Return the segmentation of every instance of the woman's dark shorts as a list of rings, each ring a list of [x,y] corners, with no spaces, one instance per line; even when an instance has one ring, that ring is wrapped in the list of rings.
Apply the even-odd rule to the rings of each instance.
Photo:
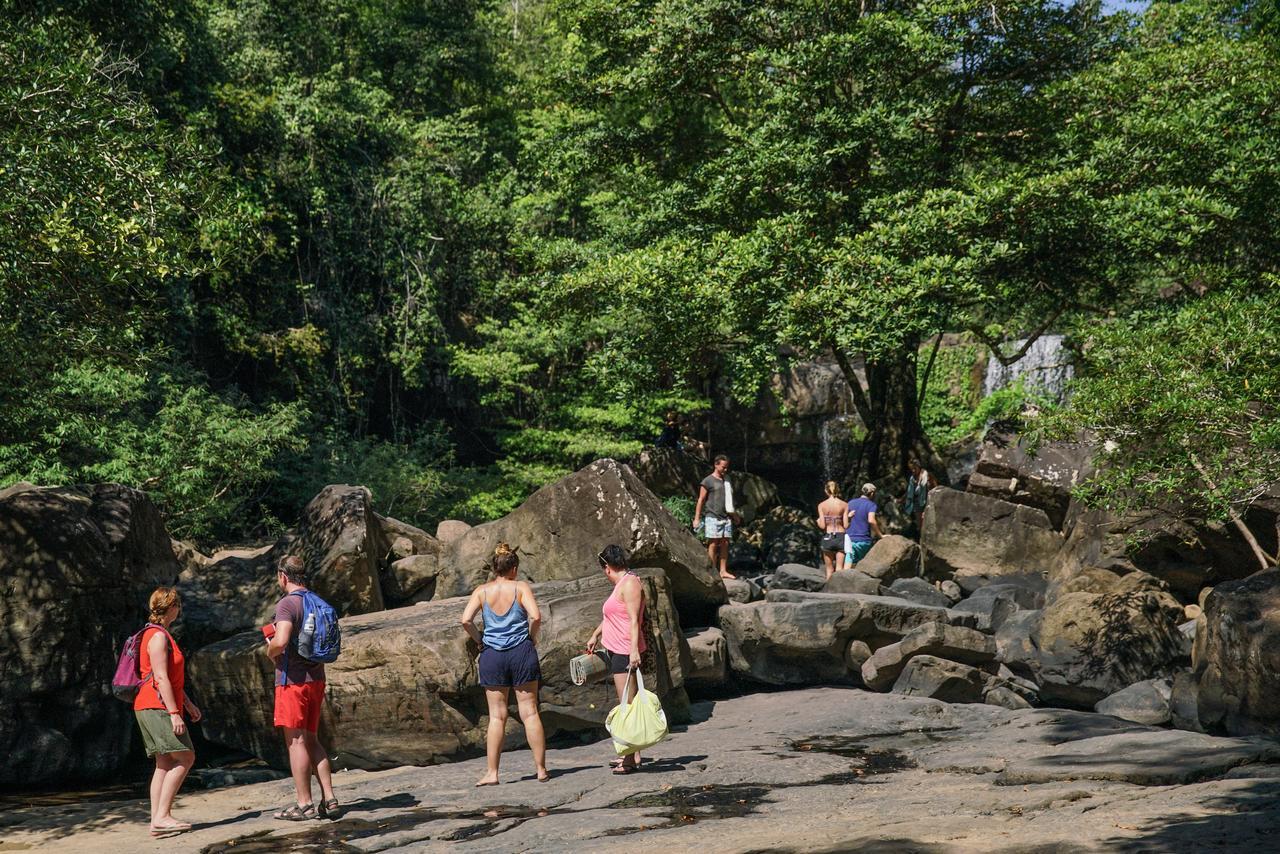
[[[531,639],[527,639],[513,647],[501,650],[486,647],[481,651],[479,659],[479,680],[481,685],[487,688],[500,688],[517,686],[542,679],[537,651]]]
[[[615,675],[627,673],[629,669],[630,657],[628,653],[620,653],[608,651],[610,662],[610,672]]]

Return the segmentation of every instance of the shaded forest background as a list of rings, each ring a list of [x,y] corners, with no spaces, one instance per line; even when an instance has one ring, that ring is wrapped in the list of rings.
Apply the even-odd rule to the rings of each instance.
[[[1073,341],[1081,374],[1069,402],[1024,425],[1047,436],[1090,430],[1113,450],[1090,494],[1111,506],[1175,500],[1223,518],[1258,497],[1280,466],[1280,379],[1275,332],[1280,322],[1280,21],[1273,2],[1156,2],[1140,16],[1105,13],[1098,3],[827,0],[194,0],[7,3],[0,24],[0,483],[117,481],[148,489],[165,507],[173,534],[207,542],[261,536],[285,525],[324,483],[368,484],[383,511],[423,526],[448,516],[476,522],[503,514],[539,486],[597,456],[630,456],[657,432],[664,410],[705,411],[713,376],[747,402],[786,360],[832,354],[851,378],[866,433],[856,477],[898,470],[908,453],[936,460],[940,446],[1022,400],[1000,399],[975,418],[921,392],[933,335],[963,331],[1004,359],[1017,355],[1006,343],[1054,329]]]

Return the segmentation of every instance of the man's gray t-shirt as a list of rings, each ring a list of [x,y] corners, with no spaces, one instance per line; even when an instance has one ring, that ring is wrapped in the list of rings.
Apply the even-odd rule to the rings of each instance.
[[[728,515],[725,504],[725,479],[718,478],[714,475],[708,475],[701,483],[702,487],[706,488],[708,494],[704,507],[704,514],[725,519]]]

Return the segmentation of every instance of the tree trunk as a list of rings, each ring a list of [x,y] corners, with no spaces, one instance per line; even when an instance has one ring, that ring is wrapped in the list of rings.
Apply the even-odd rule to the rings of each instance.
[[[885,492],[898,492],[905,481],[907,460],[917,458],[930,473],[935,484],[948,484],[945,466],[921,428],[917,384],[917,345],[911,341],[900,353],[888,358],[866,362],[867,387],[863,389],[846,356],[837,352],[837,360],[854,394],[855,404],[867,431],[856,460],[847,477],[854,490],[865,480],[875,483]]]

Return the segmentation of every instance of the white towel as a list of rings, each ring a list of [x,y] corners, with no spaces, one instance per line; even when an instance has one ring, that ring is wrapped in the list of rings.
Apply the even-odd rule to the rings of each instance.
[[[732,485],[726,478],[724,487],[725,489],[725,507],[726,513],[730,514],[735,513]]]

